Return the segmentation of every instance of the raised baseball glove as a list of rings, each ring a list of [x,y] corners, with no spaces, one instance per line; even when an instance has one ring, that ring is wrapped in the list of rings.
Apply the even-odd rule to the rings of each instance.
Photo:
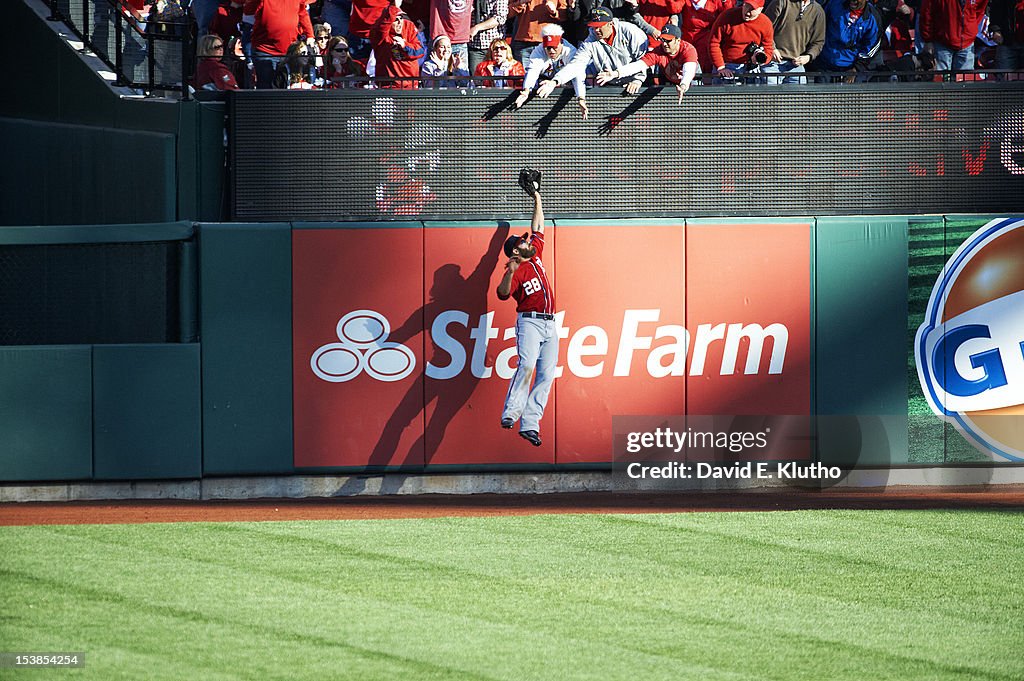
[[[518,184],[525,192],[531,196],[538,192],[540,188],[542,175],[540,171],[529,168],[524,168],[519,172]]]

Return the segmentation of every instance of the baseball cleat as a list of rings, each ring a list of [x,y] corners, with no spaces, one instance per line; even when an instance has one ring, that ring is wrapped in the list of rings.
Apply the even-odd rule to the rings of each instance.
[[[533,445],[539,447],[542,443],[538,432],[533,430],[527,430],[525,431],[520,431],[519,435],[528,441]]]
[[[502,429],[511,429],[516,421],[510,418],[502,418],[500,424]]]

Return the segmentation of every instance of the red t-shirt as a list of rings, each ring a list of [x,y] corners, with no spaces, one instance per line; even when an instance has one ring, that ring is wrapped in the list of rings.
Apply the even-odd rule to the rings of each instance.
[[[668,57],[662,44],[642,57],[642,61],[650,66],[661,66],[668,81],[678,85],[681,81],[682,65],[688,62],[698,63],[697,51],[694,46],[685,41],[681,41],[680,48],[674,57]],[[669,67],[670,63],[674,65]]]
[[[541,259],[544,247],[543,233],[534,231],[530,243],[536,250],[536,254],[529,260],[521,263],[513,275],[511,282],[511,295],[517,302],[517,312],[537,312],[554,314],[554,294]]]
[[[243,13],[255,16],[255,22],[252,29],[251,44],[253,50],[273,55],[283,56],[289,47],[301,35],[312,38],[313,30],[307,10],[305,0],[246,0]]]

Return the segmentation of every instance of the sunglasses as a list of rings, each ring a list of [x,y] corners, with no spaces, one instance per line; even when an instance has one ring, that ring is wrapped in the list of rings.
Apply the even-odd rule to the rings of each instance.
[[[333,52],[340,53],[347,53],[350,49],[346,47],[337,47],[333,49]]]
[[[493,51],[505,51],[509,50],[509,48],[505,46],[497,46],[491,49],[493,49]]]
[[[329,40],[331,36],[319,36],[315,38],[317,42],[325,41]]]
[[[222,43],[218,43],[220,44],[215,44],[210,47],[213,49],[221,49],[225,47],[226,46]]]

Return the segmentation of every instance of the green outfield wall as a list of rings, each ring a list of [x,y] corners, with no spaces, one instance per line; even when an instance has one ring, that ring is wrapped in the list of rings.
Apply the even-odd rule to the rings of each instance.
[[[501,271],[499,255],[487,256],[519,223],[186,223],[0,229],[0,259],[7,277],[0,298],[0,481],[193,479],[208,476],[383,470],[575,469],[608,467],[609,459],[588,455],[586,432],[593,414],[645,411],[679,387],[677,407],[697,414],[715,404],[790,404],[786,411],[825,417],[814,436],[813,458],[833,466],[880,467],[958,464],[1013,465],[1013,457],[986,454],[953,413],[936,417],[934,388],[919,376],[918,359],[934,317],[942,328],[967,314],[971,320],[1013,296],[1021,279],[1011,221],[972,215],[749,219],[553,221],[550,262],[560,296],[571,302],[563,348],[586,346],[570,334],[618,304],[584,264],[608,266],[597,253],[578,256],[613,235],[627,252],[635,239],[634,289],[669,275],[672,286],[658,285],[663,324],[677,314],[681,324],[756,322],[759,296],[807,321],[806,327],[791,324],[786,370],[799,372],[797,398],[772,392],[782,384],[768,376],[743,395],[743,382],[715,384],[733,378],[689,374],[676,384],[578,377],[596,362],[584,356],[584,369],[566,369],[551,409],[553,449],[548,458],[525,459],[491,444],[501,434],[494,422],[504,380],[494,374],[479,382],[410,383],[326,383],[310,378],[310,346],[302,338],[317,296],[330,297],[328,333],[341,316],[352,309],[380,309],[407,295],[418,310],[406,321],[389,311],[392,339],[411,348],[418,366],[452,364],[452,344],[441,354],[424,333],[441,312],[459,311],[461,292],[437,309],[448,274],[467,286],[475,270],[481,293],[479,310],[466,303],[466,343],[477,314],[505,314],[485,301]],[[1008,276],[953,311],[935,312],[933,291],[970,253],[969,246],[1001,223],[1000,249],[980,254]],[[392,392],[412,406],[387,457],[374,459],[371,446],[353,445],[359,432],[380,432],[365,414],[386,411]],[[347,391],[341,407],[324,413],[330,428],[322,432],[307,412],[320,408],[308,389]],[[466,389],[446,430],[432,431],[431,417],[447,407],[444,394]],[[724,280],[746,277],[755,283],[735,301],[714,280],[718,269]],[[1009,388],[1021,395],[1011,354],[1002,355]],[[69,257],[90,272],[87,278],[62,275]],[[391,456],[419,437],[418,459]],[[982,381],[968,367],[956,395]],[[991,353],[981,356],[991,385],[998,372]],[[992,321],[994,338],[1017,332],[999,326],[1011,311]],[[488,350],[483,364],[497,368],[498,351]],[[964,297],[952,282],[949,305]],[[484,435],[474,435],[475,418],[486,424]],[[315,343],[332,341],[313,329]],[[392,291],[390,279],[406,282]]]

